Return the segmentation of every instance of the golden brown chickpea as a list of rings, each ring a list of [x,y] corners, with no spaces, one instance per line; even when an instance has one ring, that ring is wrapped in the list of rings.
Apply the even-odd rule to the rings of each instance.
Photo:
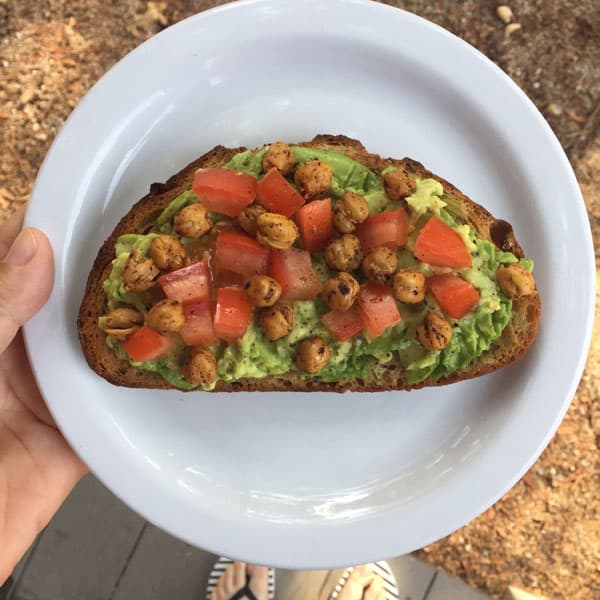
[[[179,332],[184,323],[184,317],[182,305],[179,301],[165,299],[159,302],[150,309],[147,315],[147,325],[162,335]]]
[[[295,317],[293,308],[290,304],[284,303],[278,303],[271,307],[261,309],[259,316],[259,322],[263,333],[266,338],[272,341],[278,340],[288,335],[293,329],[295,322]]]
[[[326,247],[324,256],[327,264],[333,269],[340,271],[351,271],[357,269],[361,262],[362,258],[362,252],[359,238],[351,234],[344,234],[339,238],[332,240]]]
[[[330,165],[323,161],[319,160],[312,160],[299,165],[296,169],[294,177],[295,183],[302,194],[308,199],[327,194],[330,188],[333,176],[333,171]]]
[[[257,229],[257,218],[266,212],[266,210],[261,204],[253,203],[242,211],[237,217],[238,223],[242,229],[251,235],[256,235]]]
[[[185,265],[186,251],[184,246],[176,237],[168,235],[160,235],[152,241],[151,248],[151,256],[156,266],[163,271],[173,271],[183,267]]]
[[[328,363],[330,356],[330,350],[326,343],[318,336],[314,336],[303,340],[299,343],[296,352],[296,366],[302,371],[310,373],[316,373],[323,369]]]
[[[386,283],[390,281],[391,277],[398,268],[398,259],[396,253],[386,246],[380,246],[369,252],[362,261],[362,269],[364,274],[369,280],[381,283]]]
[[[452,337],[452,325],[445,319],[436,313],[430,312],[426,316],[424,322],[418,326],[416,331],[418,340],[424,348],[430,351],[443,349],[448,345]]]
[[[217,363],[215,357],[209,349],[198,347],[191,348],[183,367],[184,378],[191,384],[198,385],[207,386],[211,384],[216,380],[217,374]]]
[[[358,294],[360,287],[358,281],[350,274],[346,272],[340,272],[335,276],[327,280],[324,285],[322,293],[323,298],[328,305],[330,309],[340,311],[347,311],[352,307]]]
[[[408,196],[414,192],[416,188],[416,182],[413,176],[401,167],[397,169],[388,171],[383,176],[383,178],[385,191],[391,200],[397,201]]]
[[[117,308],[110,312],[106,317],[103,329],[110,336],[120,341],[124,340],[137,330],[144,323],[144,317],[139,311],[129,308]]]
[[[290,219],[281,214],[266,212],[257,217],[257,240],[265,246],[280,250],[287,250],[292,246],[298,237],[299,233],[296,224]]]
[[[206,234],[211,228],[213,224],[208,215],[206,208],[202,205],[198,203],[194,203],[187,206],[180,210],[174,217],[174,231],[179,235],[192,238],[199,238]]]
[[[501,265],[497,270],[496,276],[498,284],[505,295],[512,299],[518,299],[535,293],[535,281],[531,272],[527,270],[524,266],[518,263],[514,263],[507,265]]]
[[[426,292],[426,277],[420,272],[413,269],[402,269],[393,275],[392,285],[394,298],[399,301],[410,304],[415,304],[424,300]]]
[[[110,328],[126,328],[135,325],[139,325],[143,324],[144,320],[142,313],[134,309],[124,307],[115,309],[108,314],[106,318],[106,325]]]
[[[282,289],[277,280],[265,275],[253,275],[246,285],[246,293],[255,306],[260,307],[269,307],[274,305],[278,300],[281,295]]]
[[[276,168],[284,175],[288,175],[293,171],[296,161],[293,150],[288,144],[279,141],[271,144],[264,156],[262,164],[264,173],[266,173],[272,168]]]
[[[355,231],[356,225],[365,221],[369,215],[369,207],[367,201],[362,195],[352,192],[346,192],[341,199],[335,203],[333,214],[333,221],[336,229],[342,233],[351,233]]]
[[[134,250],[131,254],[126,263],[122,272],[123,285],[126,292],[145,292],[154,284],[154,280],[160,272],[151,258],[144,257]]]

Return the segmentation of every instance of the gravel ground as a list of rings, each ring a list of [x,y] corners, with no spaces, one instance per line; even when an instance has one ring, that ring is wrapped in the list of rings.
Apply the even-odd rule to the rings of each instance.
[[[538,462],[504,498],[475,521],[441,541],[419,551],[421,557],[494,594],[501,594],[510,583],[553,598],[588,599],[600,596],[600,517],[598,448],[600,441],[600,325],[597,317],[592,348],[578,392],[559,431]],[[173,0],[169,2],[77,0],[0,0],[0,141],[3,155],[0,164],[0,221],[28,199],[38,167],[61,124],[86,91],[116,61],[147,38],[184,17],[224,2],[192,0]],[[512,0],[510,23],[503,22],[497,13],[497,2],[486,0],[410,0],[384,2],[415,12],[456,33],[494,60],[526,91],[550,123],[572,161],[588,207],[598,259],[600,236],[600,11],[597,0]]]

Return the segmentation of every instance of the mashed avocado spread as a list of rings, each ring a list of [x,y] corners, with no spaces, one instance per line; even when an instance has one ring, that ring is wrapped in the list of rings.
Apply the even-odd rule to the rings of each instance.
[[[502,293],[496,281],[498,265],[519,262],[513,254],[501,251],[489,241],[478,239],[473,229],[452,212],[452,198],[445,196],[443,187],[438,180],[415,177],[416,190],[404,200],[412,229],[405,247],[397,250],[400,267],[416,269],[428,276],[440,270],[416,259],[412,251],[420,229],[429,216],[435,215],[461,236],[471,256],[472,268],[458,270],[459,274],[476,288],[481,298],[475,309],[461,319],[449,319],[452,326],[452,338],[443,350],[427,351],[417,340],[415,330],[428,311],[439,309],[429,293],[423,302],[413,305],[398,304],[403,319],[373,340],[360,333],[343,342],[335,340],[320,319],[329,309],[322,299],[294,302],[295,324],[290,334],[278,341],[269,341],[263,334],[255,318],[243,336],[236,344],[217,343],[212,349],[217,357],[217,381],[232,382],[245,378],[259,378],[291,372],[326,382],[363,379],[379,369],[404,368],[408,384],[416,384],[429,377],[437,379],[467,367],[472,360],[488,350],[505,328],[511,317],[512,301]],[[148,293],[125,292],[122,277],[123,269],[133,249],[141,256],[148,256],[153,239],[160,234],[173,232],[173,219],[180,209],[198,200],[191,190],[176,197],[158,218],[152,231],[145,235],[123,234],[116,243],[112,270],[104,285],[109,310],[119,306],[131,306],[146,315],[150,303]],[[382,176],[344,155],[335,152],[302,147],[292,147],[297,164],[317,159],[330,165],[334,173],[329,193],[335,199],[350,191],[363,195],[368,202],[370,215],[399,208],[385,193]],[[183,376],[181,367],[184,344],[176,334],[175,348],[170,354],[156,361],[132,362],[117,339],[107,336],[107,342],[119,357],[142,369],[158,373],[172,385],[185,389],[197,387],[188,383]],[[299,371],[295,364],[295,348],[298,342],[316,334],[328,344],[332,356],[320,372],[310,374]],[[264,176],[262,162],[268,146],[255,152],[250,150],[236,154],[224,167],[260,178]],[[323,281],[332,273],[320,253],[313,253],[312,258],[315,270]],[[521,263],[530,271],[533,267],[531,260],[521,259]],[[191,239],[181,238],[183,245],[191,244]],[[214,383],[203,389],[212,389]]]

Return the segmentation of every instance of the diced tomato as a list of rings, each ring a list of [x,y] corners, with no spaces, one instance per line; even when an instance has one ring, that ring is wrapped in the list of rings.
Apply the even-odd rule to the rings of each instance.
[[[299,209],[296,217],[303,243],[305,248],[311,252],[322,250],[332,238],[333,232],[333,217],[331,205],[331,198],[320,200],[315,200],[305,205]]]
[[[223,230],[217,237],[214,257],[212,265],[215,270],[225,270],[242,275],[248,278],[256,274],[267,274],[269,249],[262,245],[255,239],[245,234],[230,230]]]
[[[217,337],[231,343],[236,341],[244,335],[252,319],[253,307],[244,290],[240,288],[219,288],[217,291],[217,302],[214,321],[214,332]]]
[[[356,229],[356,234],[360,240],[363,251],[367,252],[379,246],[387,246],[391,248],[397,248],[405,245],[408,237],[408,218],[405,210],[401,208],[391,211],[387,211],[368,217],[363,223],[358,225]]]
[[[340,311],[334,310],[327,313],[321,317],[321,321],[337,340],[342,341],[349,339],[361,332],[364,328],[364,324],[358,306],[355,304],[352,308],[347,311]]]
[[[459,268],[468,268],[472,266],[471,256],[463,240],[457,232],[434,215],[427,222],[417,237],[414,250],[415,257],[424,262],[436,266]]]
[[[378,283],[369,282],[361,287],[357,300],[361,316],[365,326],[366,333],[371,337],[378,337],[389,327],[399,322],[401,318],[396,302],[389,287]]]
[[[269,257],[269,263],[268,274],[279,282],[282,287],[281,300],[313,300],[322,289],[322,284],[314,270],[312,264],[310,251],[293,248],[286,251],[271,250]]]
[[[223,168],[210,168],[196,172],[191,188],[207,210],[232,217],[236,217],[247,206],[255,200],[257,188],[257,180],[250,175]]]
[[[210,302],[202,302],[184,305],[183,310],[185,321],[179,333],[187,346],[210,346],[216,342],[216,338],[213,327],[213,312]]]
[[[285,178],[277,168],[272,168],[257,185],[257,198],[260,203],[271,212],[282,214],[289,217],[295,213],[304,203],[304,199],[300,194]]]
[[[460,319],[473,310],[477,305],[481,296],[474,286],[457,275],[449,273],[437,275],[428,278],[428,286],[431,293],[443,312],[456,319]]]
[[[171,352],[174,348],[174,342],[172,338],[167,336],[163,336],[148,326],[144,325],[130,336],[123,344],[123,349],[134,361],[139,362],[156,360]]]
[[[191,265],[163,275],[158,278],[158,282],[169,299],[179,301],[183,303],[188,302],[209,301],[211,292],[211,278],[208,263],[205,259]]]

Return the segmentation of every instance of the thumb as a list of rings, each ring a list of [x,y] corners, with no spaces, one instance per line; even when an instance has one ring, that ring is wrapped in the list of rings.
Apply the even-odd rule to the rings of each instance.
[[[0,352],[3,352],[13,339],[21,325],[31,318],[46,302],[53,286],[54,272],[53,252],[48,239],[42,232],[34,228],[27,228],[20,232],[0,265]]]

